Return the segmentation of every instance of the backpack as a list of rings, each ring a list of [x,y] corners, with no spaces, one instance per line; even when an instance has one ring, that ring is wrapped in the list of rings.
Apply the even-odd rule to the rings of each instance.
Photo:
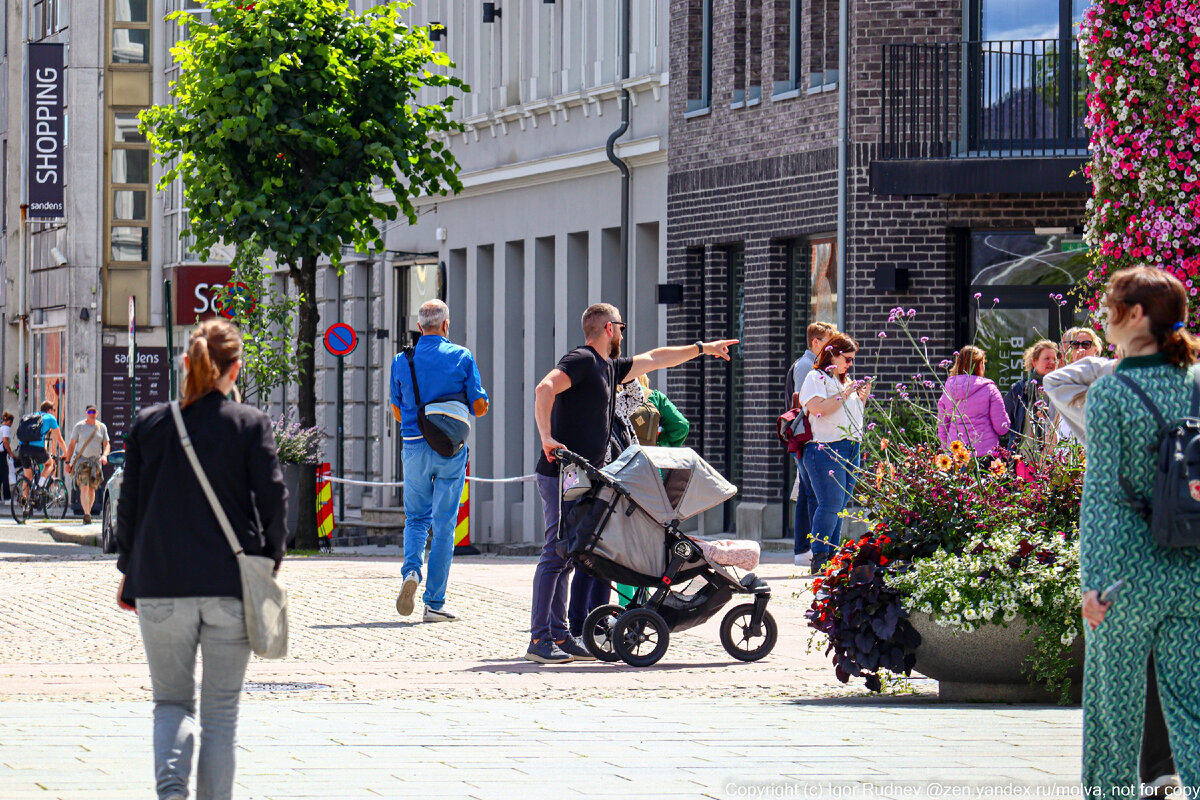
[[[807,414],[802,407],[795,407],[780,415],[777,419],[777,437],[784,446],[788,452],[798,454],[803,452],[804,445],[811,441],[813,437]]]
[[[640,406],[630,413],[629,418],[637,437],[639,444],[643,446],[653,446],[657,444],[661,415],[657,407],[646,398]]]
[[[1121,474],[1119,481],[1129,505],[1147,521],[1155,541],[1160,547],[1200,547],[1200,370],[1194,370],[1190,412],[1188,416],[1168,423],[1158,408],[1141,387],[1124,373],[1114,373],[1115,377],[1132,390],[1151,413],[1158,427],[1158,442],[1148,448],[1156,457],[1152,499],[1138,496],[1127,476]]]
[[[41,412],[36,412],[22,417],[17,428],[17,438],[20,443],[25,444],[31,444],[43,440],[43,433],[44,417]]]

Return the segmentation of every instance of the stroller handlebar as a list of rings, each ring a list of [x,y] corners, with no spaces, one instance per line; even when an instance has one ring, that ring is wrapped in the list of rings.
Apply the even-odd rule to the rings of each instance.
[[[599,476],[599,470],[592,465],[585,457],[564,448],[558,448],[553,451],[555,459],[581,468],[591,477]]]

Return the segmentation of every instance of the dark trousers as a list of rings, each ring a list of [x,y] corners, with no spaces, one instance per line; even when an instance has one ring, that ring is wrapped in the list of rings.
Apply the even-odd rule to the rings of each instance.
[[[575,570],[572,561],[561,557],[556,550],[560,506],[558,478],[538,474],[537,483],[546,522],[545,540],[540,558],[534,574],[531,619],[531,638],[538,640],[549,637],[557,641],[566,637],[568,630],[574,635],[579,635],[587,615],[594,608],[608,602],[611,590],[608,582],[599,580],[580,570]],[[566,514],[574,502],[562,502],[562,513]],[[568,579],[574,570],[574,576],[570,586],[568,611]]]
[[[1147,694],[1143,738],[1140,765],[1141,779],[1143,783],[1148,783],[1164,775],[1174,774],[1176,771],[1164,716],[1159,696],[1153,654],[1148,660],[1147,685]]]
[[[810,551],[810,536],[812,528],[812,517],[817,505],[816,495],[801,454],[796,454],[795,459],[798,471],[799,483],[794,519],[794,556]]]
[[[0,456],[0,499],[6,502],[10,501],[11,497],[9,481],[10,467],[10,460],[6,452]]]

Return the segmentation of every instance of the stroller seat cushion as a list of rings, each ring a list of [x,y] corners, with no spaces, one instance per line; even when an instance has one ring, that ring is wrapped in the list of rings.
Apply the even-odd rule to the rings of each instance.
[[[760,559],[760,546],[758,542],[746,540],[718,540],[712,541],[696,540],[695,544],[700,548],[705,558],[711,562],[719,565],[732,567],[743,570],[752,570],[758,566]]]

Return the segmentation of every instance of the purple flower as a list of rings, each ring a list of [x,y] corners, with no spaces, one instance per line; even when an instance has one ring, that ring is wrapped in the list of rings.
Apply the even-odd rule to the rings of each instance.
[[[923,344],[928,343],[929,339],[930,338],[926,336],[922,336],[919,341]]]
[[[974,299],[978,300],[979,299],[981,298],[981,293],[977,292],[974,295]]]
[[[887,334],[886,333],[882,331],[878,333],[878,338],[882,339],[887,338]]]

